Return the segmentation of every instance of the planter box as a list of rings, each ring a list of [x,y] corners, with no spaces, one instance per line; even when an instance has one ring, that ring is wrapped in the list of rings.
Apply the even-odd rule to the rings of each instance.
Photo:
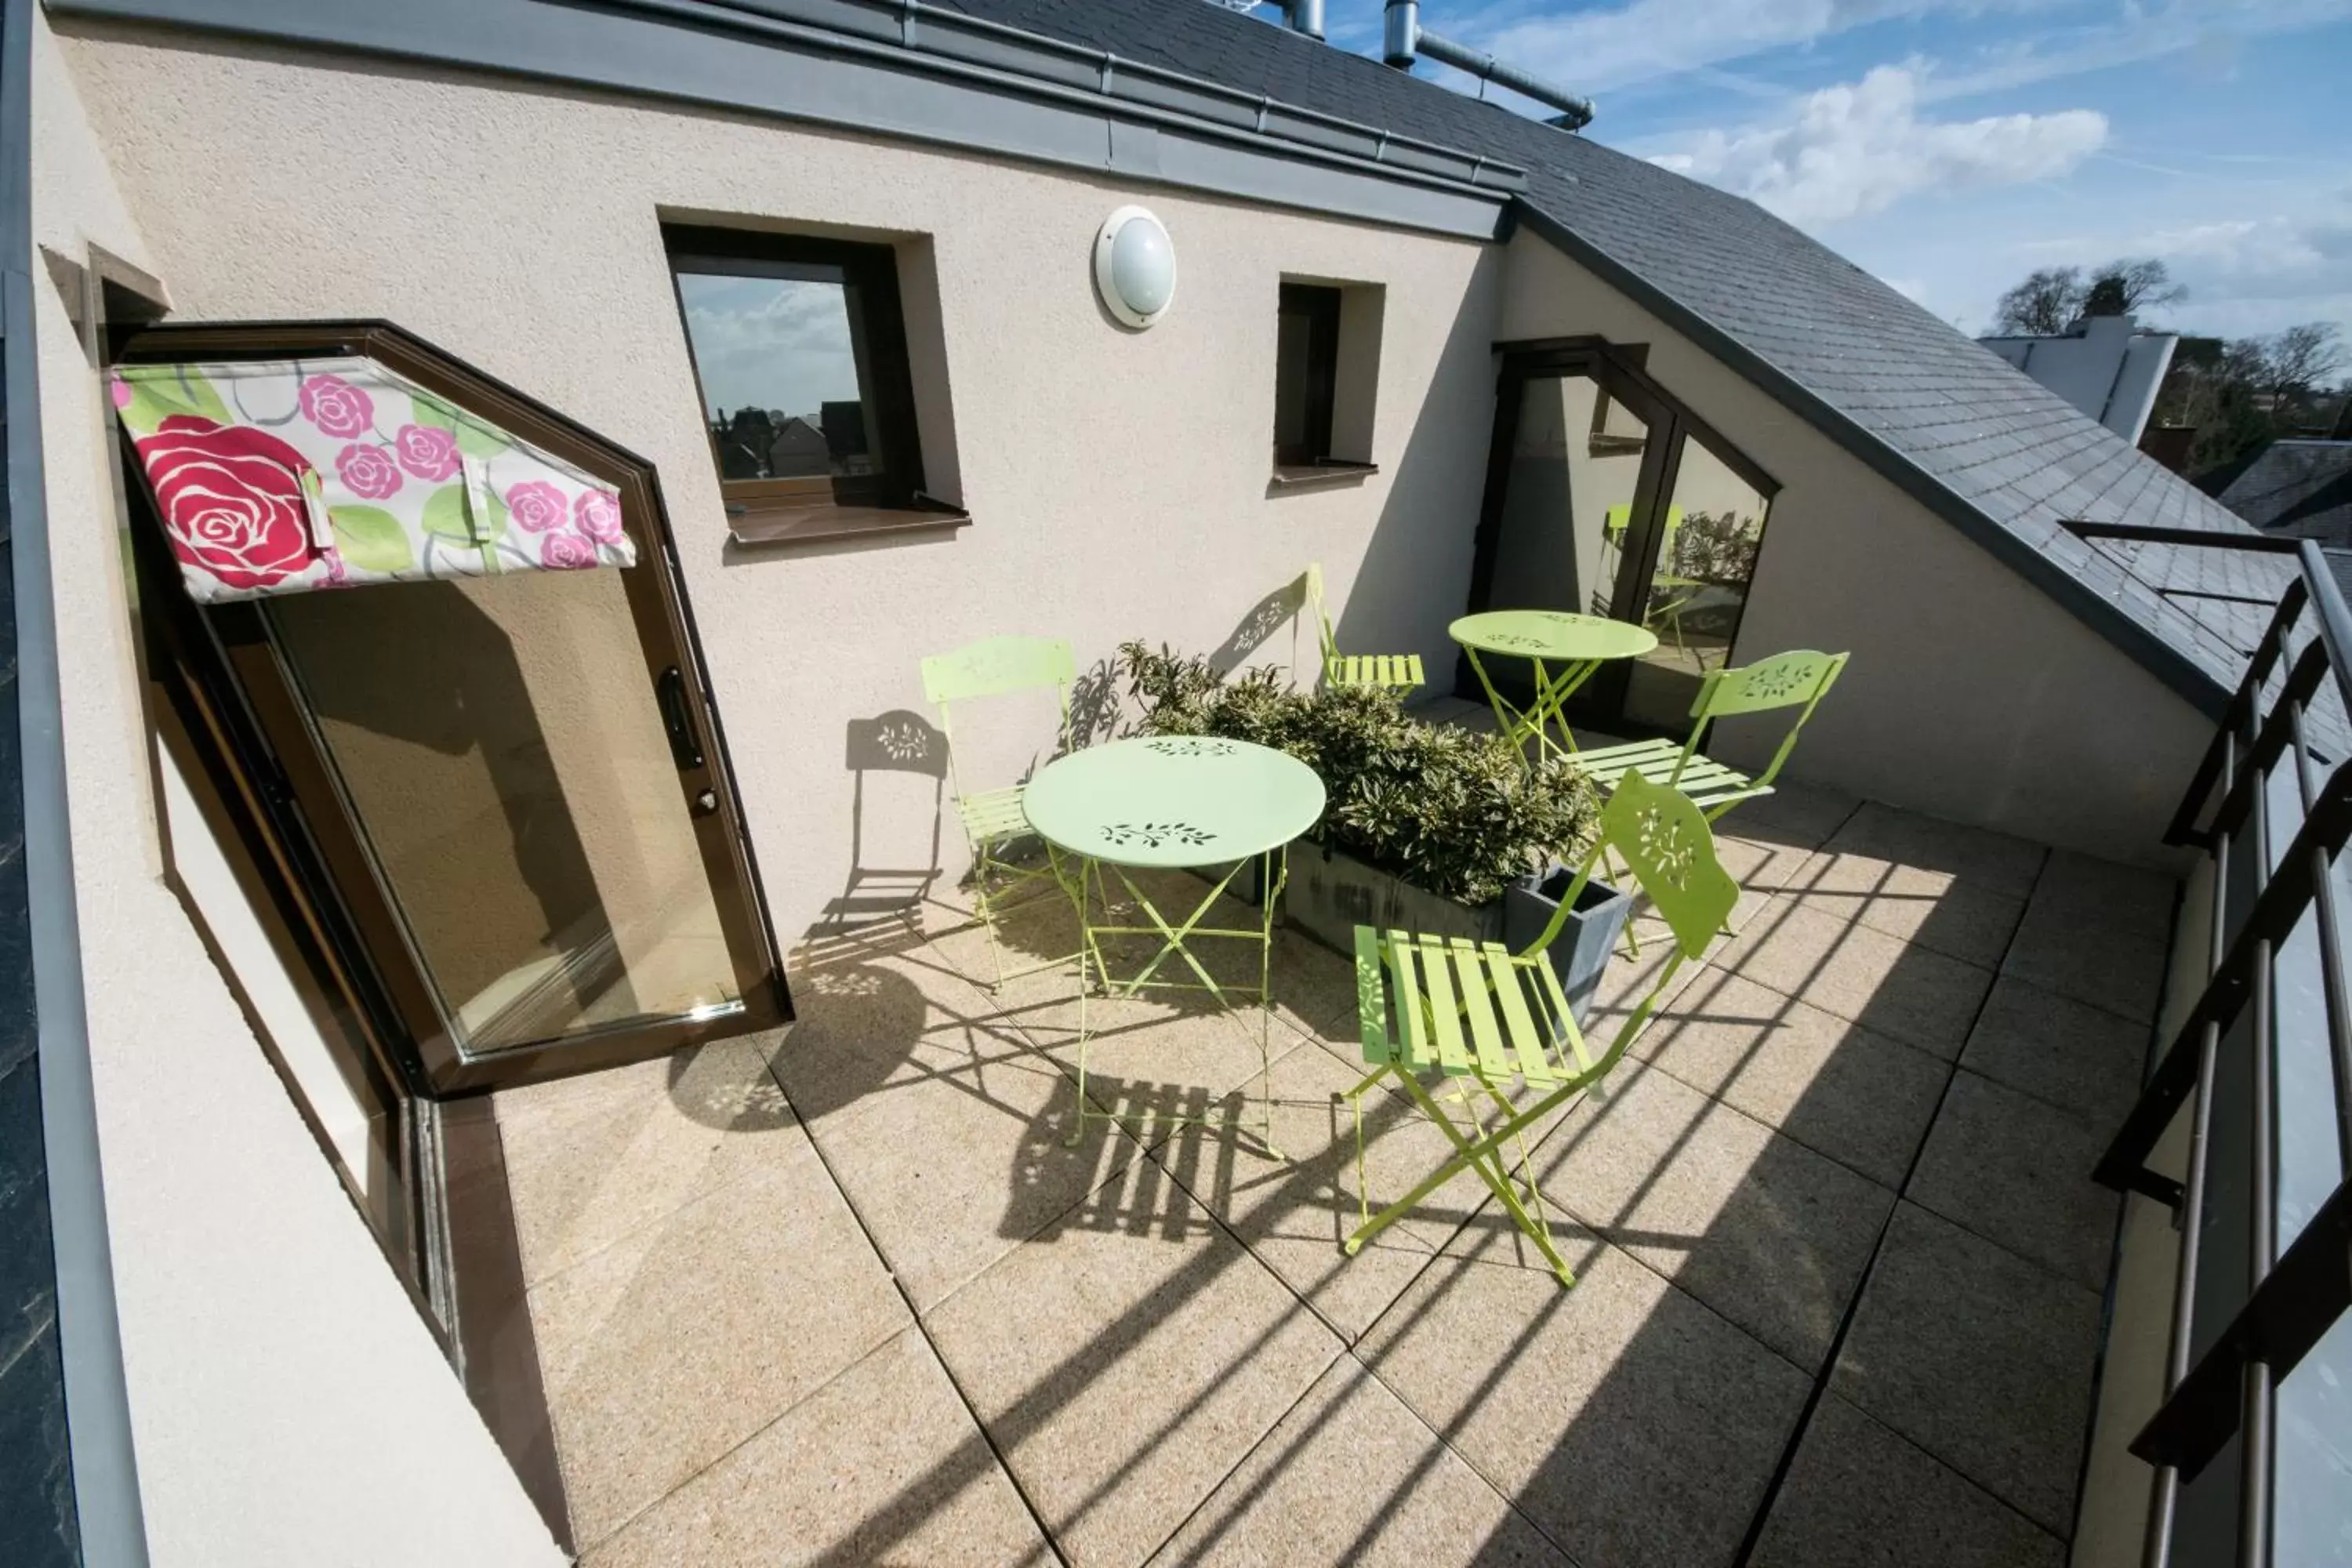
[[[1343,851],[1300,842],[1291,849],[1285,910],[1288,923],[1352,960],[1355,928],[1361,925],[1497,942],[1517,952],[1539,937],[1574,878],[1571,870],[1559,865],[1509,886],[1502,899],[1474,908],[1440,896],[1370,866]],[[1593,994],[1633,909],[1631,897],[1597,879],[1589,883],[1547,954],[1580,1026],[1586,1018]],[[1234,882],[1234,891],[1254,904],[1260,899],[1256,864]]]

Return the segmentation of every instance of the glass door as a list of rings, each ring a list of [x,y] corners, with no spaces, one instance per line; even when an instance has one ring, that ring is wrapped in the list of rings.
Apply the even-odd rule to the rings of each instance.
[[[679,799],[677,758],[631,619],[621,571],[534,573],[267,600],[262,618],[274,652],[452,1049],[466,1059],[619,1031],[721,1020],[743,1013],[746,993],[695,826],[695,804]]]
[[[614,488],[635,563],[383,583],[187,606],[202,646],[259,737],[242,766],[287,840],[299,843],[304,895],[346,921],[415,1076],[436,1096],[599,1068],[785,1021],[789,1008],[650,467],[405,334],[376,323],[158,329],[130,340],[122,357],[163,360],[360,355],[472,417]],[[147,487],[130,476],[134,521],[160,557],[157,593],[180,594]]]
[[[1748,596],[1769,504],[1769,483],[1750,475],[1745,463],[1718,452],[1705,437],[1686,429],[1678,445],[1665,502],[1653,532],[1656,543],[1636,596],[1641,621],[1660,639],[1654,650],[1627,669],[1622,707],[1624,716],[1637,725],[1673,730],[1685,725],[1704,675],[1727,665]]]
[[[1665,396],[1624,353],[1586,340],[1506,351],[1473,581],[1471,610],[1544,607],[1643,624],[1660,639],[1651,656],[1604,668],[1586,684],[1570,708],[1577,722],[1602,731],[1682,731],[1704,675],[1729,658],[1759,544],[1772,483]]]

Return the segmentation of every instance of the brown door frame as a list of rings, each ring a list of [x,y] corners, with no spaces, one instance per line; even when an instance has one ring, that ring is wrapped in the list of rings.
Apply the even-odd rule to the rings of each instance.
[[[1780,484],[1667,393],[1646,372],[1647,344],[1620,344],[1590,335],[1496,342],[1499,365],[1495,417],[1475,548],[1469,613],[1493,608],[1493,576],[1509,474],[1510,455],[1528,381],[1581,374],[1593,379],[1605,395],[1623,403],[1647,422],[1649,433],[1630,507],[1627,535],[1610,596],[1610,617],[1639,624],[1663,540],[1663,521],[1678,476],[1684,444],[1694,437],[1770,502]],[[1633,661],[1605,663],[1569,705],[1572,716],[1627,727],[1623,708]],[[1494,676],[1498,686],[1522,702],[1531,695],[1525,677],[1507,665]],[[1484,697],[1465,659],[1457,661],[1455,694],[1483,702]]]
[[[739,800],[653,466],[399,328],[379,321],[163,325],[130,333],[114,347],[119,363],[362,354],[616,487],[625,520],[646,550],[641,566],[620,574],[658,703],[667,682],[677,698],[663,709],[687,730],[677,748],[681,806],[694,826],[723,931],[736,964],[740,1009],[719,1017],[626,1026],[468,1057],[454,1039],[364,850],[257,604],[213,605],[198,612],[239,700],[263,738],[269,771],[258,783],[314,847],[325,885],[309,889],[315,901],[341,906],[396,1016],[424,1093],[443,1097],[596,1070],[790,1021],[791,1001]],[[136,531],[160,536],[142,479],[133,471],[126,484]]]

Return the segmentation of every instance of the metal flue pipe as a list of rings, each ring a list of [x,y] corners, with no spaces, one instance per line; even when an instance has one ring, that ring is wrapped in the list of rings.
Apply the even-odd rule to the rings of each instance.
[[[1498,60],[1490,54],[1465,47],[1421,27],[1418,0],[1387,0],[1384,15],[1384,60],[1389,66],[1408,70],[1417,56],[1424,56],[1562,110],[1550,123],[1573,132],[1589,123],[1594,111],[1591,101]]]
[[[1307,37],[1320,40],[1325,37],[1325,0],[1280,0],[1287,25],[1294,30]]]

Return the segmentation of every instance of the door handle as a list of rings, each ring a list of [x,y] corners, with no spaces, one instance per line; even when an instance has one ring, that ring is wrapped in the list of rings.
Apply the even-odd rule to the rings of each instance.
[[[667,668],[656,680],[656,692],[674,761],[680,771],[698,770],[705,765],[705,758],[691,721],[685,679],[680,668],[674,665]]]

